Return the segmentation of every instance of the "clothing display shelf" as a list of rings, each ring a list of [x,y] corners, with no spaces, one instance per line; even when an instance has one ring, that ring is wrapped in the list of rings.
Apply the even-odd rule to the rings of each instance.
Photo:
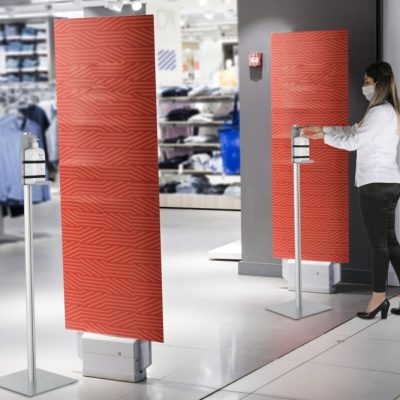
[[[208,102],[233,102],[235,98],[235,95],[214,95],[212,96],[187,96],[165,97],[160,97],[159,100],[162,103],[172,102],[173,103],[185,103]]]
[[[240,199],[224,195],[185,194],[175,193],[160,193],[160,206],[168,208],[218,209],[229,210],[240,210]],[[192,104],[211,103],[234,103],[235,99],[235,94],[228,94],[224,95],[177,96],[169,97],[159,97],[158,100],[160,110],[164,104],[188,106]],[[230,176],[228,177],[222,174],[217,174],[210,171],[206,171],[189,169],[171,169],[161,168],[159,171],[160,177],[168,176],[174,179],[180,180],[191,175],[198,176],[207,176],[212,177],[214,183],[240,183],[240,175]],[[161,139],[164,139],[163,131],[170,128],[176,128],[199,129],[203,128],[214,129],[216,134],[218,129],[224,126],[225,121],[168,121],[160,118],[159,123]],[[197,152],[203,150],[206,152],[218,151],[221,147],[219,143],[164,143],[160,139],[159,146],[160,152],[171,151],[179,151],[179,154],[186,152]]]
[[[184,170],[180,172],[179,170],[175,169],[159,169],[160,173],[175,174],[183,175],[181,174],[188,175],[197,175],[195,174],[202,175],[217,175],[209,171],[196,170],[188,169]],[[233,176],[240,177],[240,175],[239,175],[235,175]]]
[[[159,123],[160,127],[218,127],[216,128],[224,126],[224,122],[219,121],[201,122],[179,121],[160,121]]]
[[[4,50],[1,54],[5,57],[4,63],[5,69],[0,70],[0,81],[7,84],[23,82],[32,82],[49,81],[53,80],[55,76],[54,57],[54,17],[50,16],[46,17],[15,18],[5,19],[0,19],[0,44]],[[16,30],[17,34],[10,34]]]
[[[166,194],[160,193],[160,206],[166,208],[179,208],[202,209],[236,210],[241,210],[241,202],[239,198],[232,197],[221,195],[207,195],[199,194],[195,195],[175,194]]]
[[[220,144],[216,143],[175,143],[177,144],[171,143],[164,143],[160,142],[159,145],[161,148],[182,149],[216,149],[214,150],[220,149]]]

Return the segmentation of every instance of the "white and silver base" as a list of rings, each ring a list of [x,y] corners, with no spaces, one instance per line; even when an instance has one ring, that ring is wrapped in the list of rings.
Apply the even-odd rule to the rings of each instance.
[[[296,300],[295,300],[284,303],[282,303],[275,305],[269,306],[266,310],[288,317],[292,319],[297,320],[313,315],[328,311],[332,309],[332,307],[322,304],[315,303],[304,300],[302,300],[302,305],[299,309],[296,304]]]
[[[29,397],[31,397],[51,391],[77,382],[77,380],[66,377],[45,371],[38,369],[36,371],[36,378],[33,382],[29,382],[28,370],[17,372],[0,378],[0,388],[8,390]]]

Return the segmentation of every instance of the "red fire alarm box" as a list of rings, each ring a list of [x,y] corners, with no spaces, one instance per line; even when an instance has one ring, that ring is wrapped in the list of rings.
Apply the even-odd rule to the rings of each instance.
[[[262,52],[250,52],[248,56],[249,62],[249,67],[261,67],[262,65]]]

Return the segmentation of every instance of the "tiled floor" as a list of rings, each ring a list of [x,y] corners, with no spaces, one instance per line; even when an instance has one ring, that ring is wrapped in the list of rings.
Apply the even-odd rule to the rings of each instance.
[[[228,386],[221,391],[207,397],[206,400],[234,400],[238,399],[253,400],[281,399],[296,400],[389,400],[400,399],[400,317],[391,314],[387,320],[376,319],[367,321],[356,318],[327,333],[265,366]],[[392,304],[398,305],[400,297],[392,299]]]
[[[345,322],[366,305],[369,291],[343,292],[331,295],[305,293],[305,298],[330,305],[334,310],[299,321],[293,321],[264,310],[267,305],[293,299],[294,295],[286,290],[284,279],[238,276],[236,262],[209,261],[207,254],[210,250],[240,238],[240,212],[232,212],[179,210],[161,210],[162,235],[165,344],[153,344],[153,363],[148,372],[148,381],[138,384],[115,382],[81,377],[82,366],[77,354],[77,337],[75,332],[64,330],[64,317],[59,204],[57,200],[34,207],[35,232],[48,235],[35,241],[35,269],[38,367],[79,379],[79,383],[59,391],[40,396],[37,400],[129,400],[198,400],[233,382]],[[0,246],[0,376],[26,368],[25,332],[24,248],[22,243]],[[265,385],[271,376],[276,377],[296,367],[304,358],[304,349],[256,372]],[[352,323],[347,327],[339,327],[334,337],[320,339],[306,352],[314,357],[322,350],[335,345],[335,340],[351,334],[359,325]],[[232,388],[219,394],[220,398],[233,399],[242,398],[240,382],[232,386],[238,394],[232,393]],[[8,219],[6,227],[9,232],[23,230],[23,219]],[[14,400],[22,398],[0,389],[0,400]],[[393,366],[380,360],[382,372]],[[249,399],[262,400],[261,391]],[[373,337],[362,337],[363,341],[377,339]]]

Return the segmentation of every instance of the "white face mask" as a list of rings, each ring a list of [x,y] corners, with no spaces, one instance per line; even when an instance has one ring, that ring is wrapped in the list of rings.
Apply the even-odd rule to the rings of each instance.
[[[362,87],[362,91],[364,95],[368,101],[371,101],[375,93],[375,86],[373,83],[372,85],[364,86]]]

